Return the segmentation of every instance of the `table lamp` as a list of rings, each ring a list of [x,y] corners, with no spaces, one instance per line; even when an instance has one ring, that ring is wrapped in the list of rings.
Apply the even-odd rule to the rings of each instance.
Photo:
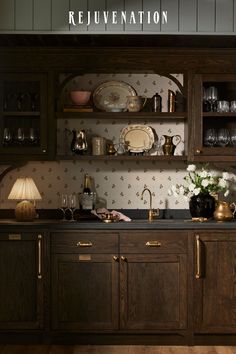
[[[31,201],[41,200],[42,198],[32,178],[25,177],[27,178],[17,178],[14,184],[8,197],[8,199],[13,200],[19,200],[16,206],[15,210],[15,214],[17,221],[33,221],[36,216],[35,204]]]

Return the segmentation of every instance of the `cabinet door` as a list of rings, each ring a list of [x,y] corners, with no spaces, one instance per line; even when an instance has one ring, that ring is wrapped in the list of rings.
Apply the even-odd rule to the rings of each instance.
[[[193,96],[192,106],[193,116],[193,124],[194,144],[191,150],[195,161],[235,161],[236,151],[236,113],[235,104],[231,101],[235,101],[236,93],[236,75],[232,74],[203,74],[205,75],[195,74],[192,84]]]
[[[186,287],[187,282],[186,255],[182,254],[150,255],[133,255],[129,254],[121,257],[121,292],[120,296],[121,310],[121,316],[120,321],[122,329],[154,330],[163,329],[173,330],[186,328],[187,304],[187,292]]]
[[[0,88],[0,146],[1,160],[8,159],[11,154],[18,160],[21,158],[24,160],[33,156],[36,158],[48,157],[49,121],[47,106],[47,77],[45,74],[7,73],[1,75]]]
[[[202,333],[222,333],[231,332],[236,333],[236,247],[236,233],[231,234],[220,232],[210,232],[208,233],[201,233],[195,236],[195,261],[194,300],[194,312],[195,332]]]
[[[8,330],[38,329],[43,329],[43,285],[44,281],[43,274],[43,236],[29,233],[14,233],[10,234],[0,233],[0,277],[1,281],[0,292],[0,328]]]
[[[53,266],[52,283],[53,329],[59,329],[77,331],[110,330],[118,328],[118,269],[119,263],[113,259],[113,256],[108,254],[104,255],[98,254],[78,254],[74,255],[66,254],[57,254],[53,256]]]

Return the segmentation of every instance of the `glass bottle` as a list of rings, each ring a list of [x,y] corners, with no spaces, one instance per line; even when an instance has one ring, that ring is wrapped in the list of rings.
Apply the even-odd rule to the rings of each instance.
[[[162,108],[162,98],[157,92],[152,98],[152,111],[155,112],[161,112]]]

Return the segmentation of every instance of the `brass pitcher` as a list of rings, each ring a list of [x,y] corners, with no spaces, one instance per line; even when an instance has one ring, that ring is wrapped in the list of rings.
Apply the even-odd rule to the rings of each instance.
[[[166,138],[165,139],[165,141],[163,145],[162,146],[163,151],[164,155],[174,155],[174,152],[176,147],[181,141],[181,137],[180,135],[176,135],[172,136],[163,135],[162,137]],[[174,138],[178,138],[179,140],[178,142],[174,144],[173,140]]]
[[[234,217],[234,215],[236,211],[236,204],[234,203],[230,203],[223,201],[218,201],[216,209],[214,213],[214,218],[215,220],[220,222],[227,221],[231,221]],[[231,208],[233,208],[233,213],[231,209]]]

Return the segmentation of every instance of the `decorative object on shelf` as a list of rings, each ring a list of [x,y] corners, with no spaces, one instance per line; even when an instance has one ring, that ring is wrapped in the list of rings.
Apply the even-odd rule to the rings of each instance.
[[[62,210],[63,216],[63,217],[62,221],[66,221],[66,211],[68,208],[68,195],[66,194],[62,194],[61,197],[61,206],[60,210]]]
[[[162,140],[163,136],[165,140],[163,145],[162,146],[163,151],[164,155],[174,155],[175,149],[177,145],[181,142],[181,137],[180,135],[176,135],[172,136],[163,135],[161,138]],[[177,141],[174,145],[173,139],[176,138],[177,138]]]
[[[175,112],[176,110],[176,95],[172,90],[168,90],[168,112]]]
[[[155,112],[161,112],[162,110],[162,98],[157,92],[152,98],[152,111]]]
[[[131,125],[122,129],[120,137],[128,146],[128,151],[132,153],[142,153],[151,149],[154,143],[155,139],[153,130],[150,126],[142,125]]]
[[[117,155],[122,155],[126,153],[128,149],[128,147],[123,138],[121,138],[120,137],[119,142],[118,144],[115,144],[115,148],[117,152]]]
[[[90,100],[91,95],[91,91],[71,91],[70,93],[70,97],[72,101],[75,105],[82,106],[88,105],[88,104]]]
[[[74,213],[76,209],[77,201],[76,195],[74,194],[70,194],[68,198],[68,209],[71,213],[71,217],[70,221],[73,222],[75,222],[76,221],[74,217]]]
[[[211,173],[208,168],[204,166],[197,173],[197,169],[196,165],[189,165],[187,168],[188,175],[183,178],[188,185],[173,185],[168,192],[169,195],[173,195],[176,197],[182,196],[186,197],[189,202],[189,206],[192,217],[204,217],[208,218],[212,217],[215,210],[215,205],[216,201],[213,195],[223,192],[225,197],[229,194],[229,175],[227,172],[223,172],[221,176]]]
[[[84,130],[80,130],[76,131],[74,128],[72,131],[73,136],[71,144],[71,151],[77,154],[82,155],[87,151],[88,146],[85,132]]]
[[[142,109],[143,109],[146,104],[147,100],[148,99],[144,96],[136,96],[130,95],[132,96],[127,96],[127,108],[128,112],[138,112]]]
[[[98,156],[107,154],[106,153],[106,139],[102,137],[93,137],[92,140],[92,154]]]
[[[115,155],[117,151],[115,148],[114,144],[110,142],[108,142],[107,145],[107,154],[110,155]]]
[[[214,219],[219,222],[230,221],[233,219],[236,211],[236,205],[235,203],[231,203],[231,204],[225,201],[218,201],[217,204],[214,214]],[[231,210],[232,208],[233,210],[233,211]]]
[[[27,177],[25,178],[17,178],[14,184],[8,197],[9,200],[18,200],[20,201],[17,205],[15,209],[15,214],[17,221],[32,221],[35,219],[36,215],[35,205],[31,201],[41,200],[42,198],[32,178]]]
[[[127,96],[137,96],[137,94],[133,87],[125,82],[112,80],[114,81],[107,81],[101,84],[94,90],[93,95],[93,102],[96,108],[103,111],[112,112],[121,112],[127,110]]]

